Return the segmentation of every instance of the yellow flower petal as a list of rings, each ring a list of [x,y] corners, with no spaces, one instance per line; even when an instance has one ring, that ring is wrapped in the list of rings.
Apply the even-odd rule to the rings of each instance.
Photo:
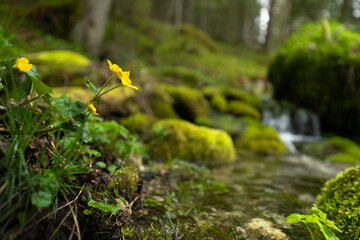
[[[124,72],[118,65],[114,64],[112,64],[110,60],[107,60],[109,67],[110,70],[117,74],[117,75],[121,81],[123,85],[130,87],[134,89],[139,90],[138,88],[132,85],[131,86],[131,81],[129,77],[130,75],[130,71],[126,71]]]
[[[33,66],[33,64],[29,64],[29,60],[25,58],[17,58],[17,59],[14,66],[13,67],[17,68],[21,71],[24,72],[28,72]]]
[[[96,111],[96,110],[95,106],[91,103],[89,102],[87,105],[87,109],[92,113],[95,115],[99,115]]]

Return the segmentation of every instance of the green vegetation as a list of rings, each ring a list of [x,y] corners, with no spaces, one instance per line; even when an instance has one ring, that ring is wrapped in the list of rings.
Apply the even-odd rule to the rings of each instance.
[[[254,154],[252,153],[267,155],[274,155],[283,154],[287,152],[286,146],[281,142],[275,129],[264,125],[260,126],[249,126],[241,136],[236,140],[235,145],[239,154]]]
[[[235,101],[230,101],[228,105],[228,112],[237,116],[246,116],[254,118],[254,119],[259,120],[260,118],[260,114],[258,110],[250,105],[247,104],[241,101],[233,100]]]
[[[297,105],[314,110],[319,114],[323,130],[353,137],[360,135],[356,120],[360,114],[358,103],[357,86],[359,82],[360,57],[358,51],[360,44],[360,34],[347,29],[339,23],[323,21],[315,23],[307,24],[302,27],[288,39],[284,46],[280,48],[270,65],[268,74],[271,82],[273,83],[275,91],[275,98],[288,100]]]
[[[340,232],[342,231],[334,224],[334,222],[327,219],[327,214],[318,209],[315,205],[311,209],[313,213],[312,215],[308,215],[292,214],[288,216],[285,222],[286,223],[295,223],[300,222],[304,223],[311,236],[311,240],[315,240],[314,236],[311,229],[308,225],[310,223],[318,224],[317,225],[324,236],[326,240],[331,240],[329,239],[337,240],[341,240],[330,230],[332,229],[336,230]]]
[[[305,153],[316,157],[321,158],[327,159],[331,161],[338,162],[358,163],[360,160],[360,146],[356,143],[348,139],[340,137],[331,137],[323,141],[311,143],[306,143],[302,148]]]
[[[360,170],[359,166],[358,167],[350,168],[340,174],[335,178],[328,181],[325,185],[318,197],[317,205],[319,209],[328,214],[329,219],[333,219],[335,223],[344,232],[340,235],[340,239],[349,240],[358,238],[360,234],[359,220],[360,214],[360,207],[358,202],[360,189],[360,182],[359,180]]]
[[[235,157],[235,150],[230,136],[224,131],[197,126],[182,120],[170,119],[166,120],[158,121],[153,127],[152,133],[153,139],[150,152],[155,159],[168,160],[177,159],[214,164],[233,161]]]

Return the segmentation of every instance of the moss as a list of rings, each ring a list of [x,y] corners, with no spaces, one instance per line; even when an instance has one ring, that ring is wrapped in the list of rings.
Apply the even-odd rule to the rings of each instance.
[[[29,57],[34,60],[43,61],[52,65],[54,65],[54,67],[62,67],[60,68],[66,67],[71,69],[74,70],[87,68],[90,64],[91,60],[84,56],[75,52],[67,50],[55,50],[51,51],[45,51],[31,54]]]
[[[250,105],[241,101],[235,100],[234,101],[230,101],[228,105],[228,113],[230,113],[239,116],[246,116],[251,117],[255,119],[260,119],[260,114],[258,110]]]
[[[88,58],[82,55],[72,51],[64,50],[55,50],[51,51],[46,51],[34,53],[28,55],[29,59],[33,62],[41,62],[38,66],[40,73],[41,71],[42,80],[52,86],[59,86],[68,85],[72,86],[77,85],[82,85],[86,82],[83,77],[87,71],[88,68],[91,62]],[[71,78],[71,81],[67,80]]]
[[[242,118],[237,117],[229,114],[219,114],[221,115],[216,114],[218,115],[202,116],[196,118],[195,122],[196,124],[208,127],[214,128],[221,129],[227,132],[231,135],[233,136],[237,136],[241,134],[245,131],[247,125],[245,120]]]
[[[203,115],[207,115],[209,111],[209,103],[203,95],[201,91],[187,87],[183,86],[179,86],[165,85],[164,83],[163,87],[170,95],[174,100],[174,108],[178,115],[182,118],[186,120],[193,121],[199,116]]]
[[[262,107],[262,103],[260,98],[259,97],[244,90],[239,88],[226,88],[224,91],[224,95],[225,95],[227,99],[236,99],[242,101],[251,105],[255,107],[260,109]]]
[[[195,27],[192,25],[186,24],[184,24],[181,26],[180,33],[188,37],[193,39],[202,45],[207,47],[210,50],[214,52],[217,51],[217,47],[216,44],[208,34]]]
[[[156,85],[151,90],[150,89],[146,95],[146,101],[149,105],[151,109],[153,114],[158,118],[162,119],[169,118],[177,118],[178,116],[173,107],[174,101],[172,97],[169,94],[162,86]]]
[[[360,146],[356,143],[348,139],[337,136],[336,137],[332,137],[326,140],[326,141],[310,143],[305,144],[303,147],[305,153],[313,156],[337,162],[346,162],[355,163],[360,162]]]
[[[137,92],[130,88],[122,87],[108,93],[101,97],[101,102],[97,109],[100,115],[129,115],[139,111],[136,97]],[[93,95],[90,91],[86,88],[75,86],[69,87],[56,87],[52,88],[55,97],[66,95],[70,98],[79,100],[84,103],[88,102],[92,99]]]
[[[312,109],[320,115],[322,130],[349,136],[358,136],[360,133],[357,120],[360,116],[360,109],[358,106],[358,89],[357,87],[360,83],[360,57],[359,53],[360,45],[360,34],[356,32],[351,32],[338,23],[332,21],[329,25],[330,31],[326,35],[330,34],[330,38],[324,36],[324,27],[320,22],[305,25],[292,35],[282,48],[278,52],[273,59],[269,68],[269,80],[273,83],[275,91],[274,94],[275,98],[287,100],[295,104],[305,108]]]
[[[111,174],[113,178],[112,177],[111,181],[107,187],[108,189],[112,190],[116,193],[114,194],[119,194],[126,197],[127,200],[133,199],[134,195],[137,190],[139,177],[138,176],[138,170],[136,167],[132,166],[127,166],[123,168],[116,171]]]
[[[340,174],[335,178],[328,181],[325,185],[318,197],[317,205],[319,209],[327,213],[329,219],[335,221],[335,223],[343,232],[339,238],[343,240],[358,239],[360,236],[360,201],[359,203],[360,195],[360,170],[359,166],[354,168],[350,168]]]
[[[339,154],[335,154],[328,156],[327,157],[328,160],[336,162],[343,162],[354,163],[358,163],[360,160],[360,158],[357,156],[352,155],[354,154],[344,153],[337,153]]]
[[[168,240],[173,239],[172,234],[173,233],[168,233],[164,231],[166,233],[163,233],[157,228],[153,226],[153,223],[151,226],[145,229],[140,228],[140,226],[136,226],[126,225],[122,226],[121,229],[120,234],[121,232],[122,239],[133,240]]]
[[[241,136],[236,141],[235,145],[237,149],[240,154],[245,154],[252,153],[266,155],[274,155],[283,154],[287,152],[286,146],[282,143],[277,134],[276,130],[267,126],[262,125],[258,126],[249,126]]]
[[[170,119],[157,122],[153,127],[152,132],[151,155],[155,158],[163,160],[170,160],[175,158],[189,161],[213,163],[231,162],[235,157],[235,152],[231,137],[224,131],[204,127],[200,127],[182,120]]]
[[[200,72],[194,69],[183,66],[175,66],[173,67],[171,66],[161,67],[161,72],[160,74],[165,77],[169,77],[175,79],[177,83],[181,82],[183,84],[193,87],[198,86],[206,82],[206,76]]]
[[[226,112],[228,107],[228,103],[226,99],[223,95],[219,94],[217,94],[211,98],[210,103],[212,107],[220,112]]]
[[[120,123],[122,124],[128,129],[134,132],[139,133],[144,133],[149,132],[152,126],[156,121],[156,118],[149,115],[137,113],[126,118],[120,119]]]

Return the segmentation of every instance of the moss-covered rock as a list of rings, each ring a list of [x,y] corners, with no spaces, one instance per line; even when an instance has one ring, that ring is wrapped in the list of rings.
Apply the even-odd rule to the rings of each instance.
[[[186,85],[188,86],[195,87],[200,85],[206,82],[206,76],[200,72],[194,69],[183,66],[165,66],[160,69],[161,73],[160,74],[165,77],[174,79],[177,83],[181,82],[181,83]]]
[[[222,95],[220,94],[216,94],[211,98],[210,103],[213,108],[220,112],[226,112],[228,107],[228,103],[226,98]]]
[[[319,209],[328,214],[328,219],[335,221],[336,226],[340,228],[343,232],[339,238],[345,240],[359,239],[360,235],[360,167],[356,167],[354,168],[350,168],[340,174],[335,178],[328,181],[325,185],[318,197],[317,205]]]
[[[286,147],[281,141],[275,129],[264,125],[258,125],[256,126],[249,126],[241,136],[239,137],[235,143],[238,153],[243,154],[247,154],[252,153],[266,155],[274,155],[285,154],[287,151]]]
[[[202,87],[202,91],[205,96],[210,99],[217,95],[221,95],[225,97],[228,101],[231,100],[238,100],[246,103],[258,109],[262,109],[262,102],[259,96],[253,94],[241,88],[237,88],[219,85],[210,85],[203,88]]]
[[[232,101],[230,101],[228,105],[228,109],[227,112],[233,114],[237,116],[246,116],[251,117],[255,119],[260,119],[261,116],[259,111],[255,108],[248,104],[244,102],[236,100]]]
[[[237,117],[230,114],[216,114],[212,115],[206,116],[201,116],[197,118],[196,118],[195,122],[196,124],[212,128],[221,129],[233,136],[237,136],[243,133],[245,130],[247,126],[246,120],[243,118]]]
[[[111,174],[112,178],[107,188],[115,192],[115,194],[122,194],[120,195],[127,197],[125,198],[129,200],[132,199],[138,187],[138,179],[139,181],[138,173],[139,175],[138,170],[136,167],[132,166],[127,166],[123,168],[116,171]]]
[[[170,119],[162,120],[158,122],[153,126],[152,133],[151,154],[154,158],[164,160],[179,159],[198,162],[206,162],[212,164],[227,162],[231,162],[235,157],[235,151],[231,137],[225,131],[198,126],[182,120]]]
[[[164,83],[163,87],[170,95],[174,100],[173,106],[177,114],[182,118],[186,120],[193,121],[199,116],[203,115],[207,115],[209,111],[209,104],[207,100],[203,95],[201,91],[184,86],[180,86],[166,85]]]
[[[127,116],[134,113],[139,112],[139,105],[137,102],[137,92],[131,88],[125,87],[121,87],[102,96],[100,105],[97,107],[97,111],[102,115],[120,115]],[[93,95],[88,89],[83,87],[77,86],[73,86],[71,87],[56,87],[52,88],[55,97],[59,97],[63,95],[67,95],[68,97],[73,99],[77,99],[84,103],[88,102],[92,99]]]
[[[84,56],[78,53],[72,51],[66,50],[54,50],[52,51],[45,51],[29,54],[28,56],[32,61],[41,63],[38,65],[40,73],[41,71],[42,80],[52,86],[68,86],[81,85],[85,84],[84,75],[88,73],[88,68],[91,62],[91,60]]]
[[[125,127],[133,132],[138,133],[145,133],[150,131],[152,126],[156,121],[156,118],[152,116],[144,114],[138,113],[136,114],[130,115],[130,116],[126,118],[120,119],[120,123],[124,125]]]
[[[360,132],[358,125],[358,120],[360,116],[359,99],[358,95],[360,82],[360,34],[356,32],[351,32],[338,23],[334,22],[328,23],[325,21],[322,23],[314,23],[305,25],[292,35],[282,48],[278,52],[271,62],[268,75],[270,80],[273,84],[275,90],[274,94],[275,98],[287,100],[297,105],[308,109],[312,109],[320,115],[322,130],[336,133],[347,136],[359,136]]]
[[[343,162],[356,163],[360,162],[360,146],[356,143],[348,139],[336,136],[329,138],[324,141],[309,143],[304,144],[301,148],[302,151],[309,155],[324,159],[327,159],[331,161],[339,162]]]
[[[157,85],[150,87],[150,90],[147,90],[146,93],[145,99],[151,109],[152,113],[158,118],[162,119],[171,118],[177,118],[178,116],[176,112],[173,107],[174,101],[174,100],[165,89],[165,88],[160,85]]]

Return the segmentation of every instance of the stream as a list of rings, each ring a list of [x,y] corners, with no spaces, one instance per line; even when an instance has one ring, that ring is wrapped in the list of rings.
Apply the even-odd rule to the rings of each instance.
[[[242,239],[309,239],[308,232],[302,224],[289,224],[283,223],[287,216],[293,213],[305,214],[309,214],[312,206],[316,201],[316,197],[326,180],[334,177],[341,171],[348,167],[348,165],[330,162],[305,156],[292,154],[287,156],[277,157],[248,158],[238,159],[235,163],[219,167],[213,170],[213,176],[215,181],[226,183],[231,190],[230,192],[223,195],[208,197],[202,204],[205,213],[199,218],[207,221],[207,223],[214,224],[218,230],[211,234],[214,239],[226,239],[226,232],[232,231]],[[321,235],[316,239],[324,239]]]

